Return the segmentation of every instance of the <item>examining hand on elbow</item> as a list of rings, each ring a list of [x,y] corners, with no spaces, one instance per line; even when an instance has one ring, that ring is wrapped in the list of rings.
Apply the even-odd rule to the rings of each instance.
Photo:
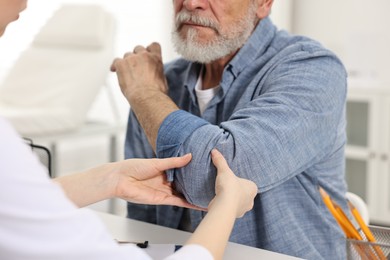
[[[226,207],[232,207],[236,213],[236,218],[240,218],[248,211],[253,208],[254,198],[257,193],[257,187],[255,183],[251,181],[237,177],[231,170],[228,165],[226,161],[220,152],[215,149],[211,151],[212,156],[212,160],[217,169],[217,176],[216,180],[215,189],[216,195],[209,205],[209,209],[220,206],[219,204]]]

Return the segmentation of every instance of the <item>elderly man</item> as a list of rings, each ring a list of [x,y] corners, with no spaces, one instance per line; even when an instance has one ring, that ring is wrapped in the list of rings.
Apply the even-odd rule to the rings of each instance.
[[[293,36],[284,31],[278,31],[268,17],[274,0],[173,0],[175,17],[173,41],[177,51],[183,57],[162,66],[160,45],[154,43],[146,48],[140,46],[113,63],[123,93],[131,105],[126,142],[126,157],[164,157],[179,156],[190,152],[194,155],[192,162],[184,168],[166,172],[178,191],[183,193],[189,202],[201,207],[206,207],[214,196],[215,170],[210,161],[210,151],[215,147],[222,152],[235,173],[256,183],[259,188],[254,207],[246,216],[237,221],[230,239],[235,242],[309,259],[345,259],[345,243],[343,233],[322,201],[318,189],[321,185],[343,208],[347,208],[344,198],[346,188],[344,172],[346,74],[344,67],[336,56],[316,42],[305,37]],[[196,227],[206,213],[174,207],[158,206],[140,206],[129,204],[128,217],[190,231]]]

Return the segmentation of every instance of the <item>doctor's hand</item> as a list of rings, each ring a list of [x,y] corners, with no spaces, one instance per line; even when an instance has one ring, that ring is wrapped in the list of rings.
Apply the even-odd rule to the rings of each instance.
[[[82,172],[61,176],[52,180],[61,185],[68,198],[75,203],[78,207],[82,207],[104,200],[112,198],[120,198],[135,203],[159,205],[171,205],[196,209],[202,209],[188,203],[182,196],[176,193],[171,183],[167,181],[165,171],[169,169],[182,167],[188,164],[192,158],[190,154],[180,157],[176,157],[161,159],[130,159],[101,165]]]
[[[188,154],[181,157],[176,157],[161,159],[130,159],[116,163],[116,179],[115,196],[131,202],[136,203],[159,205],[172,205],[189,208],[200,209],[200,208],[190,204],[181,196],[175,193],[171,183],[167,181],[165,171],[169,169],[182,167],[188,164],[192,158],[190,154]]]
[[[167,84],[163,69],[163,65],[161,51],[161,46],[157,43],[153,43],[146,47],[140,46],[136,46],[133,51],[125,54],[122,58],[118,58],[114,60],[111,66],[111,71],[116,72],[119,84],[122,92],[131,105],[134,99],[146,98],[152,98],[155,93],[167,93]]]
[[[237,177],[232,171],[229,167],[224,157],[218,150],[214,149],[211,153],[212,160],[214,164],[217,169],[217,176],[215,186],[215,191],[216,195],[209,205],[209,211],[214,207],[224,207],[229,206],[229,211],[232,210],[235,214],[236,218],[240,218],[248,211],[252,209],[254,203],[254,199],[257,194],[258,190],[257,185],[253,182],[249,180]]]

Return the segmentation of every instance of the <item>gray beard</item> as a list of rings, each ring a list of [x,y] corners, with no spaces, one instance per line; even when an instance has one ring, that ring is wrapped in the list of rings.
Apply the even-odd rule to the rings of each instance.
[[[257,18],[255,8],[250,7],[247,15],[232,26],[228,32],[224,33],[221,32],[210,41],[206,43],[199,43],[197,40],[198,33],[196,29],[190,28],[184,40],[180,35],[177,24],[174,28],[172,34],[172,41],[175,47],[175,51],[186,59],[190,61],[202,63],[210,63],[234,53],[243,46],[252,33],[256,25],[256,20]]]

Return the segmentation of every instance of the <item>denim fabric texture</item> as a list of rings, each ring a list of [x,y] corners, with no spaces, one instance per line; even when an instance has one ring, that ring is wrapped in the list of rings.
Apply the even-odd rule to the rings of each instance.
[[[346,259],[345,239],[343,233],[324,204],[318,191],[319,184],[346,210],[345,194],[347,189],[344,177],[345,160],[344,149],[346,141],[345,126],[345,109],[347,86],[347,74],[340,60],[331,52],[315,41],[301,36],[294,36],[276,28],[268,17],[261,21],[247,42],[225,68],[218,93],[211,101],[201,118],[194,89],[202,65],[181,59],[175,60],[165,65],[165,72],[169,86],[169,95],[182,110],[171,113],[164,121],[159,129],[156,156],[162,158],[193,153],[192,162],[186,167],[169,171],[168,176],[189,202],[205,208],[213,197],[216,171],[211,162],[210,152],[214,147],[223,153],[233,171],[239,176],[253,181],[258,185],[259,193],[256,198],[254,208],[243,217],[237,220],[231,236],[230,241],[308,259]],[[177,207],[128,204],[128,217],[177,228],[182,214],[182,209]],[[130,111],[125,152],[127,158],[155,156],[134,114]],[[191,222],[193,230],[198,225],[205,213],[191,210]]]

